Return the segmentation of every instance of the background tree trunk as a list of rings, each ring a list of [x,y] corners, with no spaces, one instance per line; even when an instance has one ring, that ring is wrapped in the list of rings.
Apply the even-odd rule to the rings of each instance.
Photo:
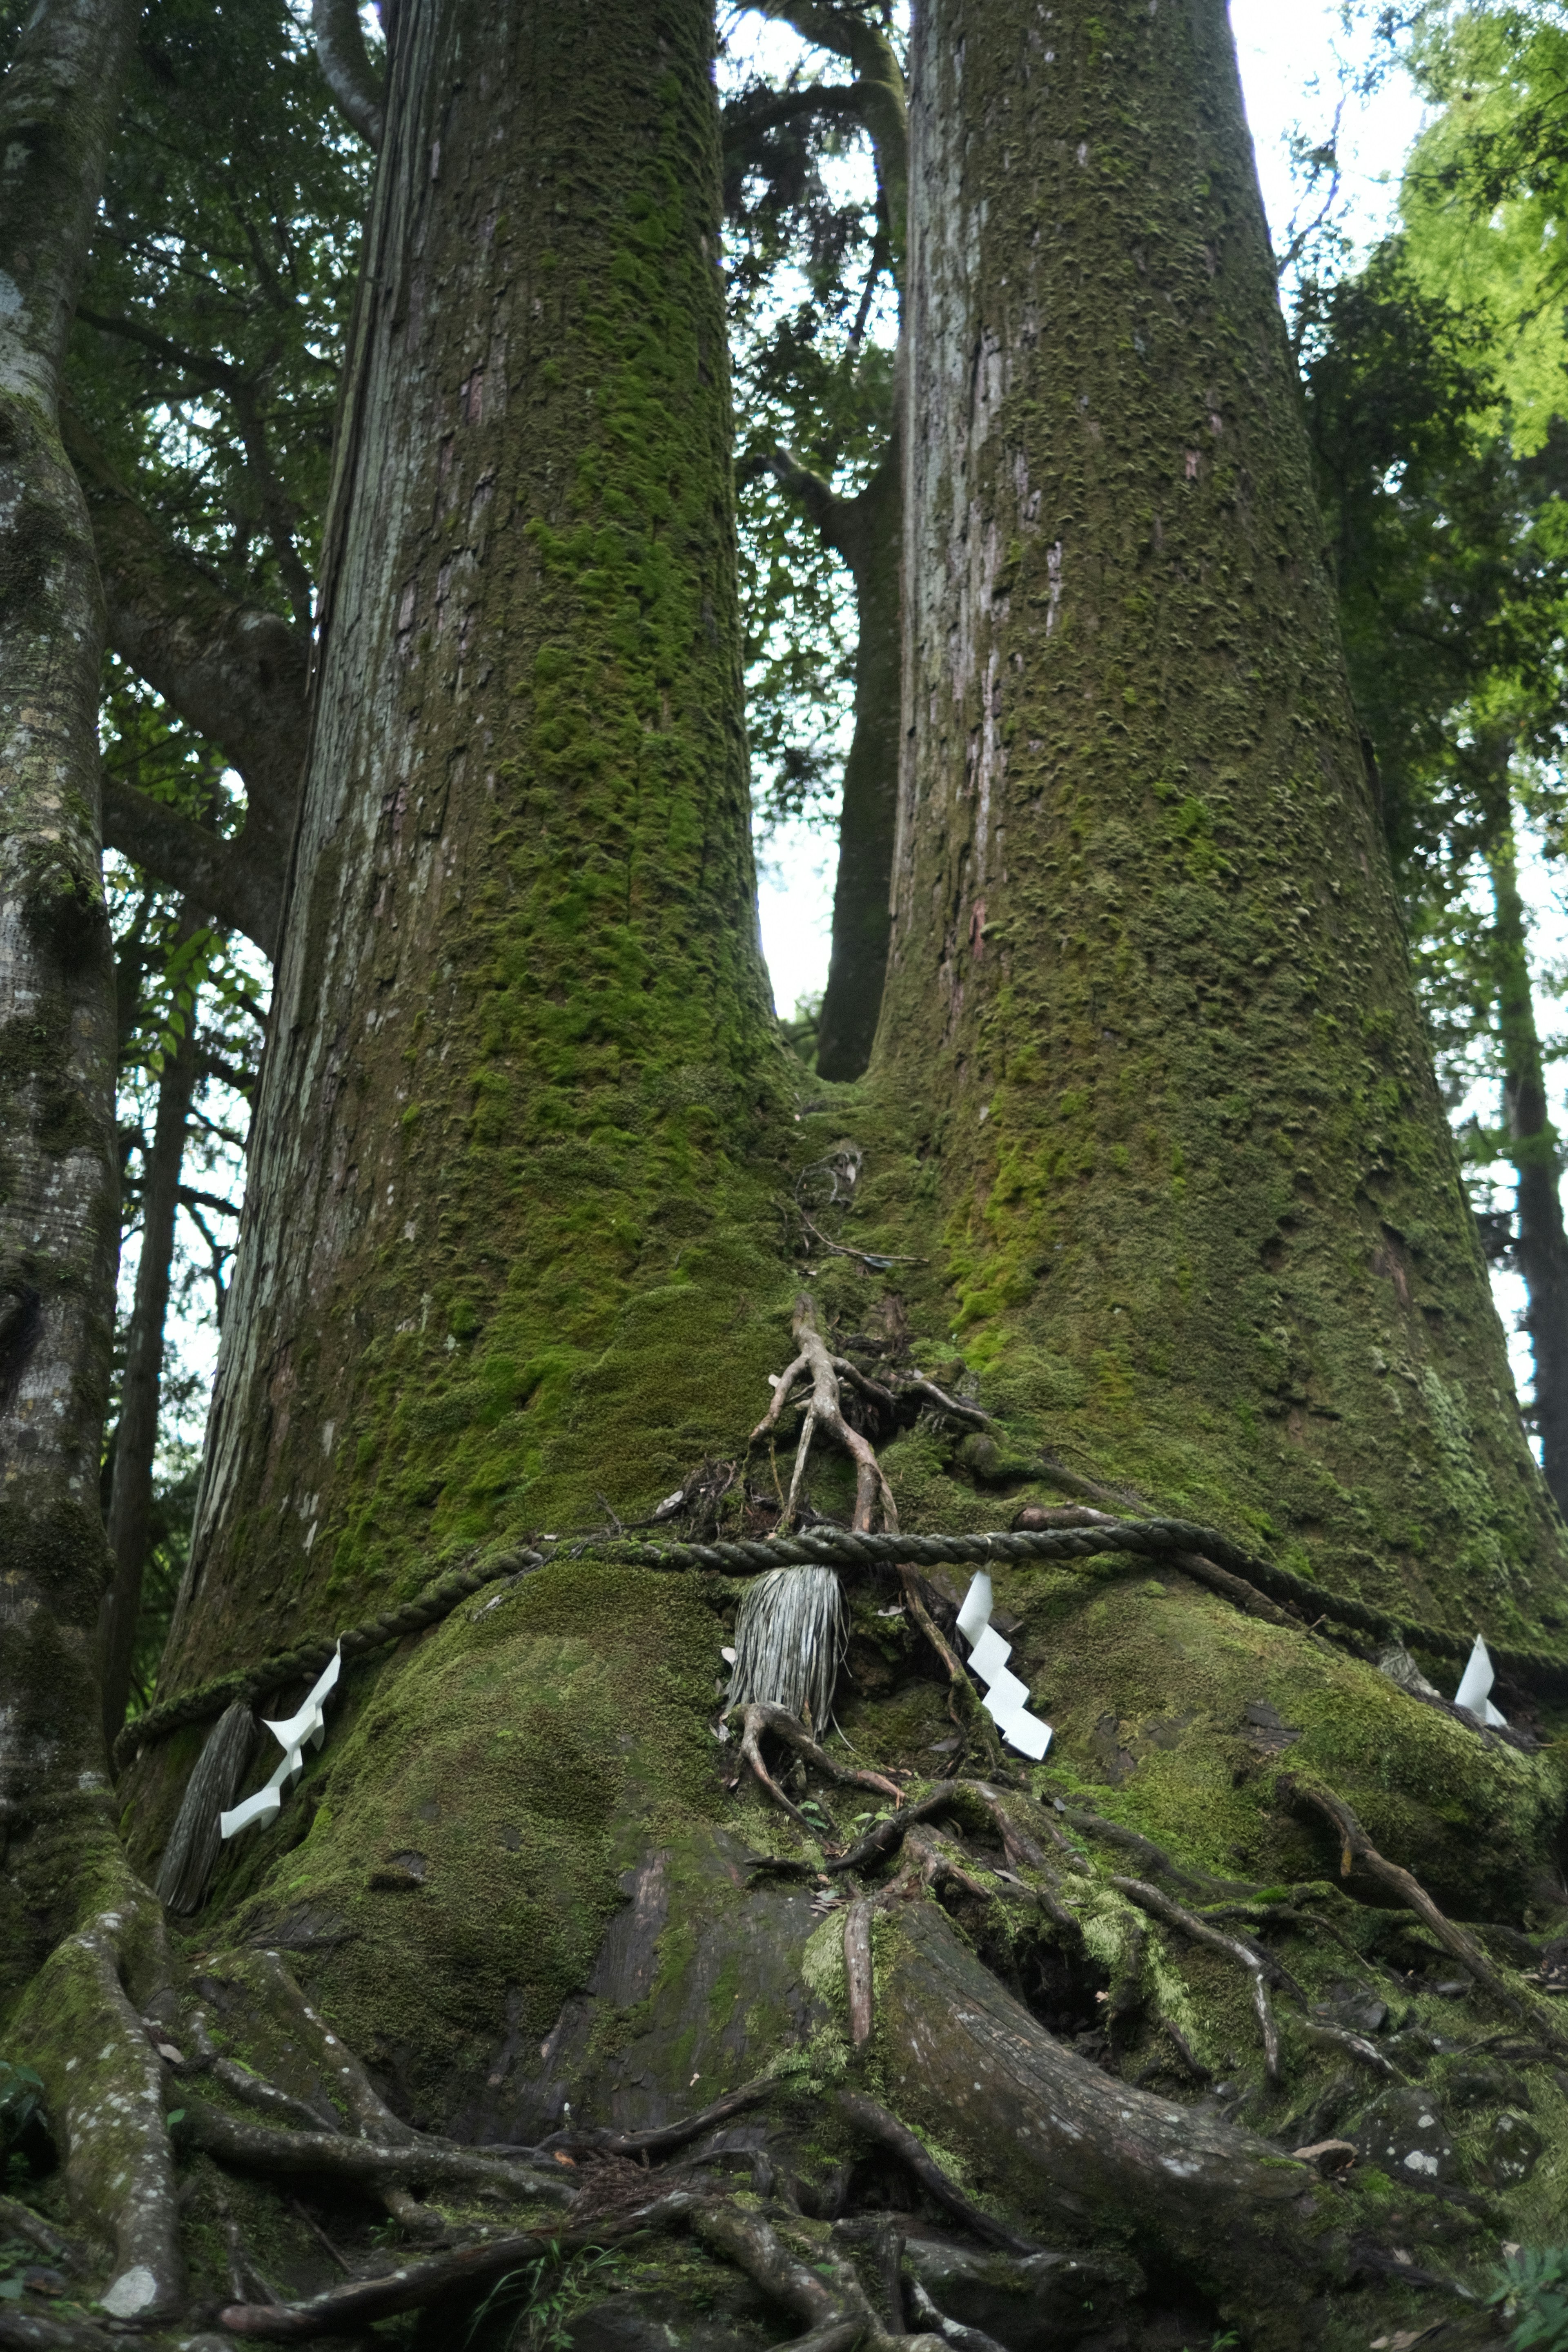
[[[1524,1627],[1560,1605],[1563,1542],[1524,1444],[1483,1265],[1415,1004],[1346,684],[1300,415],[1224,10],[1213,0],[1149,12],[1140,2],[1043,26],[1029,11],[933,0],[920,14],[913,76],[910,309],[911,426],[906,515],[907,723],[894,936],[879,1054],[882,1085],[924,1103],[924,1152],[939,1164],[952,1248],[952,1329],[1048,1453],[1152,1501],[1258,1529],[1335,1589],[1405,1595],[1408,1608]]]
[[[165,1332],[187,1123],[201,1060],[194,1013],[187,1033],[167,1056],[159,1081],[154,1130],[143,1164],[141,1253],[127,1339],[107,1527],[113,1577],[101,1611],[100,1666],[105,1741],[110,1748],[124,1721],[151,1525]],[[196,927],[186,918],[182,934]]]
[[[849,1079],[862,1076],[869,1061],[880,1008],[890,926],[889,900],[896,820],[900,730],[900,630],[901,513],[903,493],[901,436],[896,428],[887,453],[859,497],[840,506],[832,542],[849,566],[856,591],[857,623],[854,737],[845,764],[829,969],[819,1021],[816,1068],[825,1078]]]
[[[1499,1031],[1503,1060],[1503,1110],[1517,1174],[1515,1263],[1526,1285],[1526,1321],[1534,1365],[1534,1407],[1546,1481],[1560,1509],[1568,1514],[1568,1242],[1561,1202],[1559,1143],[1549,1115],[1530,975],[1525,913],[1518,885],[1513,833],[1510,824],[1489,847],[1487,860],[1493,898],[1492,938]]]
[[[113,1107],[115,1005],[111,947],[100,873],[98,701],[104,620],[88,518],[58,436],[59,374],[137,13],[131,0],[48,0],[29,17],[0,89],[0,150],[8,158],[0,249],[0,1822],[6,1866],[0,1881],[0,1992],[26,1980],[79,1910],[81,1855],[110,1837],[92,1649],[106,1558],[98,1498],[99,1461],[111,1348],[117,1184]]]

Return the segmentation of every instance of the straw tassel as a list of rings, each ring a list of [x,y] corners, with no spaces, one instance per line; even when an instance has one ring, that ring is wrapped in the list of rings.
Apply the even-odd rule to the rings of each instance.
[[[198,1910],[206,1898],[220,1850],[220,1814],[232,1804],[254,1755],[258,1728],[249,1701],[237,1698],[217,1720],[194,1769],[159,1866],[155,1889],[170,1912],[184,1916]]]
[[[835,1685],[847,1638],[838,1575],[829,1567],[782,1567],[763,1573],[748,1586],[739,1610],[735,1635],[735,1659],[725,1713],[755,1702],[777,1706],[820,1734],[826,1730]]]

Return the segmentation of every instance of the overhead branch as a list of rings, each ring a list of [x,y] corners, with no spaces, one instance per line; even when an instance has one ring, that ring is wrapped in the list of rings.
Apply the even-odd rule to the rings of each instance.
[[[312,616],[311,583],[295,541],[293,508],[273,462],[255,378],[213,353],[198,352],[178,343],[132,317],[102,313],[79,306],[76,316],[83,324],[137,346],[195,382],[222,392],[231,404],[257,501],[299,627],[309,630]]]
[[[105,773],[103,784],[103,843],[195,900],[217,926],[239,929],[270,958],[276,951],[279,877],[263,872],[244,853],[245,834],[231,841],[132,786],[122,784]]]
[[[866,94],[858,83],[849,84],[810,84],[780,92],[749,92],[727,104],[723,110],[721,136],[726,165],[745,164],[758,152],[758,143],[773,132],[805,119],[854,117],[864,121]]]
[[[243,776],[247,794],[247,824],[237,840],[229,841],[109,773],[104,780],[107,841],[272,952],[305,750],[307,643],[280,614],[234,599],[191,555],[173,543],[121,486],[84,426],[67,414],[65,439],[91,513],[112,648]]]
[[[896,52],[885,30],[853,9],[832,5],[832,0],[761,0],[761,13],[789,24],[808,44],[846,58],[858,76],[858,110],[871,142],[878,180],[886,208],[895,282],[902,284],[908,207],[909,138],[904,78]]]
[[[366,49],[355,0],[312,0],[311,30],[318,62],[334,100],[346,120],[374,151],[380,152],[384,130],[384,92],[382,79],[376,72]]]

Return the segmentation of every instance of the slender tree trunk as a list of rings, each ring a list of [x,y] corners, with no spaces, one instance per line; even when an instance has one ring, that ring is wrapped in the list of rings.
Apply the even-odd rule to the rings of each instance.
[[[93,1642],[106,1558],[98,1499],[99,1460],[111,1340],[117,1188],[113,1113],[115,1009],[112,954],[100,874],[97,709],[104,621],[89,521],[58,434],[59,375],[137,12],[131,0],[47,0],[29,19],[0,89],[0,150],[7,159],[0,237],[0,1837],[11,1842],[0,1897],[0,1988],[28,1974],[74,1914],[81,1887],[62,1862],[73,1841],[107,1826]]]
[[[1558,1139],[1548,1111],[1530,973],[1525,912],[1519,889],[1513,832],[1510,825],[1487,854],[1494,911],[1492,940],[1499,1035],[1503,1057],[1502,1104],[1517,1179],[1515,1261],[1526,1285],[1526,1318],[1533,1358],[1535,1417],[1546,1481],[1560,1509],[1568,1515],[1568,1249],[1560,1190],[1561,1166]]]
[[[879,1055],[884,1081],[923,1094],[952,1238],[952,1328],[1059,1457],[1152,1498],[1277,1531],[1333,1589],[1408,1592],[1412,1604],[1524,1625],[1562,1579],[1563,1544],[1521,1440],[1491,1299],[1405,959],[1348,691],[1228,29],[1219,0],[1125,4],[1043,22],[1027,7],[931,0],[919,17],[912,94],[906,728],[894,938]]]
[[[900,675],[900,618],[901,515],[903,489],[900,437],[896,430],[885,456],[862,494],[838,509],[832,541],[849,567],[855,588],[858,628],[853,737],[845,765],[829,970],[820,1016],[816,1067],[823,1076],[838,1080],[858,1077],[869,1062],[881,1001],[890,926],[889,895],[898,794]]]
[[[125,1717],[150,1529],[166,1324],[182,1170],[190,1108],[201,1062],[194,1017],[190,1029],[165,1061],[159,1081],[154,1130],[143,1168],[141,1254],[126,1349],[107,1528],[114,1571],[100,1618],[100,1663],[105,1739],[110,1748]]]

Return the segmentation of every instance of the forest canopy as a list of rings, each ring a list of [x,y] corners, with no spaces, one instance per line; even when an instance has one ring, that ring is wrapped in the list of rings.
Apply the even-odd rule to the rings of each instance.
[[[0,2347],[213,2348],[237,2336],[435,2346],[1257,2347],[1568,2346],[1568,1286],[1552,939],[1568,835],[1564,29],[1534,5],[1352,12],[1363,78],[1406,76],[1426,108],[1384,230],[1352,240],[1335,129],[1302,118],[1299,214],[1268,235],[1222,0],[770,0],[714,17],[703,0],[16,1],[0,25]],[[758,935],[755,842],[814,824],[837,870],[822,998],[775,1012]],[[1517,1391],[1493,1281],[1529,1351]]]

